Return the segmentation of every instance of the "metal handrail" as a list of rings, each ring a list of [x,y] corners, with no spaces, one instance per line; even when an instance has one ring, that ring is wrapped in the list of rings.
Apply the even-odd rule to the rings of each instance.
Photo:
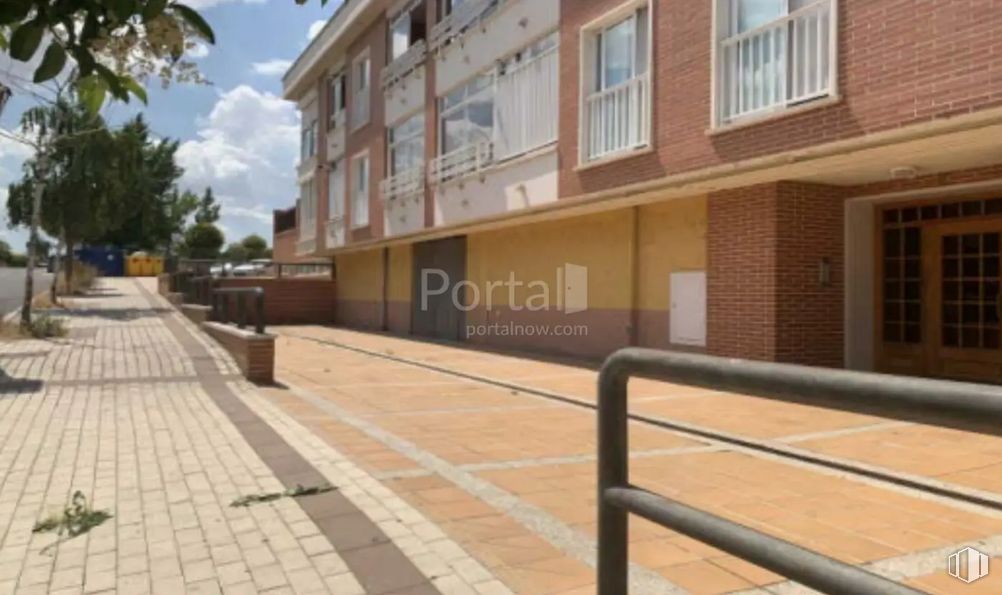
[[[631,485],[629,481],[627,386],[630,377],[639,376],[691,386],[741,393],[778,401],[803,404],[1002,436],[1002,387],[731,359],[695,354],[629,348],[618,351],[607,359],[600,372],[598,386],[598,595],[622,595],[628,592],[628,516],[631,512],[821,592],[884,595],[922,593],[911,588],[732,521],[699,510]]]
[[[212,300],[211,320],[225,324],[230,324],[230,317],[229,296],[235,295],[237,299],[237,310],[235,320],[237,327],[242,330],[247,327],[247,310],[245,300],[246,296],[253,296],[255,300],[255,332],[260,335],[265,333],[264,306],[264,289],[260,287],[244,287],[240,288],[215,288],[212,293],[211,302]]]

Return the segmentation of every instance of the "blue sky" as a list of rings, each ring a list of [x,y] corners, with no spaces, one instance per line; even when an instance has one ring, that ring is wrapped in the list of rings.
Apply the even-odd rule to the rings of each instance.
[[[187,4],[199,9],[216,31],[217,43],[192,56],[211,85],[174,85],[163,91],[158,81],[149,81],[150,103],[143,110],[155,134],[182,140],[177,159],[187,171],[180,184],[199,193],[210,185],[223,205],[222,227],[229,241],[235,241],[252,232],[271,239],[271,209],[291,206],[296,196],[294,165],[298,155],[299,121],[294,105],[281,99],[281,77],[289,63],[305,48],[310,38],[333,13],[340,0],[330,0],[324,8],[318,0],[310,0],[301,7],[292,0],[188,0]],[[6,219],[7,184],[20,178],[20,166],[30,150],[11,141],[0,139],[0,238],[22,251],[26,238],[25,230],[9,230]],[[37,101],[24,93],[24,66],[2,57],[0,61],[0,81],[21,91],[0,116],[0,128],[14,129],[23,110]],[[140,110],[137,105],[109,104],[103,114],[114,125]]]

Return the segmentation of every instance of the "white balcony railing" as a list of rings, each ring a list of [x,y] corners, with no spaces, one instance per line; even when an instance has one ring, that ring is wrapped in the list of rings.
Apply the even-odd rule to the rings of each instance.
[[[449,14],[440,20],[431,30],[429,38],[429,45],[431,50],[438,50],[494,12],[497,7],[506,0],[472,0],[463,3],[458,6]]]
[[[835,0],[818,0],[775,21],[721,41],[718,54],[718,108],[720,121],[724,123],[746,116],[787,107],[794,104],[834,94],[833,67],[837,36],[834,31],[835,21],[832,17]]]
[[[555,47],[543,54],[516,66],[497,78],[495,96],[495,157],[499,160],[510,158],[556,141],[558,132],[559,86],[559,49]]]
[[[425,168],[423,164],[385,179],[380,182],[380,191],[381,195],[385,201],[392,201],[397,199],[401,199],[405,200],[409,198],[422,196],[425,185]]]
[[[394,60],[383,69],[381,76],[382,90],[386,90],[400,82],[424,63],[427,53],[427,45],[424,40],[420,40],[409,48],[405,53]]]
[[[645,73],[620,84],[592,94],[585,99],[584,110],[584,156],[586,160],[594,160],[612,154],[649,145],[651,121],[649,75]]]
[[[356,130],[369,123],[370,113],[370,86],[356,92],[353,97],[351,108],[351,130]]]
[[[429,177],[432,184],[441,184],[450,180],[458,180],[482,173],[493,163],[493,144],[489,141],[480,141],[482,142],[467,145],[450,153],[441,156],[431,161],[429,165]]]
[[[326,247],[329,249],[340,247],[346,244],[345,223],[343,216],[336,216],[326,223]]]

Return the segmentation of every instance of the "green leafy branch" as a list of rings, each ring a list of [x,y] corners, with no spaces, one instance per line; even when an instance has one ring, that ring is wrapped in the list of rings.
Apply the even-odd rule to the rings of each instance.
[[[191,73],[195,66],[181,61],[185,51],[194,45],[191,39],[197,37],[211,44],[215,44],[215,35],[211,27],[199,13],[183,3],[166,0],[4,0],[0,4],[0,50],[7,50],[12,58],[26,63],[42,50],[43,41],[49,40],[33,77],[35,84],[49,81],[61,73],[71,58],[75,63],[77,88],[85,103],[96,111],[109,95],[127,103],[132,96],[146,104],[148,94],[137,79],[154,73],[166,82],[175,76],[199,79]]]
[[[71,504],[65,507],[62,514],[50,516],[37,522],[32,529],[33,533],[55,532],[60,536],[67,535],[68,538],[73,538],[86,533],[110,519],[112,515],[104,510],[95,510],[88,504],[85,495],[80,491],[76,491],[72,498]]]
[[[337,489],[327,483],[321,486],[305,487],[298,485],[294,488],[279,492],[274,492],[263,494],[258,494],[243,496],[232,501],[229,507],[247,507],[253,504],[268,503],[287,497],[294,498],[317,495],[333,491]]]

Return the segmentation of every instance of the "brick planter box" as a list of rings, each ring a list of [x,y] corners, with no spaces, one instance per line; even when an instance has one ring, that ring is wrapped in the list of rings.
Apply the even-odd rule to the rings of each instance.
[[[198,325],[208,321],[211,308],[207,306],[203,306],[194,304],[183,304],[180,308],[182,313],[190,320],[194,323]]]
[[[203,322],[200,327],[231,354],[245,377],[252,382],[260,384],[271,384],[274,380],[275,343],[275,336],[267,334],[259,335],[250,330],[241,330],[235,327],[214,322]]]

